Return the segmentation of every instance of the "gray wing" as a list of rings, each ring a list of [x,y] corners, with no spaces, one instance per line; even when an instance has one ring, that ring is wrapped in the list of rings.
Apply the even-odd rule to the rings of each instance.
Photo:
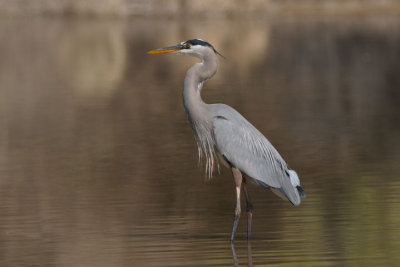
[[[215,109],[213,121],[215,142],[218,152],[231,164],[243,172],[257,183],[263,186],[272,188],[274,192],[281,196],[288,198],[293,204],[298,205],[300,202],[300,197],[295,185],[291,181],[289,173],[289,168],[284,160],[268,140],[259,131],[234,109],[226,105],[219,104]]]

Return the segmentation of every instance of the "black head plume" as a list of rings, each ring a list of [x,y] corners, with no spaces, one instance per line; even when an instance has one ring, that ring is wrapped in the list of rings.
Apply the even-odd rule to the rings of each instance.
[[[226,59],[223,55],[218,52],[211,44],[201,39],[192,39],[182,43],[180,44],[184,47],[182,48],[191,48],[189,47],[192,46],[197,45],[210,47],[215,53],[225,59]],[[187,47],[186,46],[186,45],[190,45]]]

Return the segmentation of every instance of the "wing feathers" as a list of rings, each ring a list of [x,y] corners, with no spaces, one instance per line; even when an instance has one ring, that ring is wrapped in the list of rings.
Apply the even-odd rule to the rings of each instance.
[[[300,182],[295,171],[289,169],[286,163],[269,141],[252,125],[236,111],[228,106],[224,105],[219,105],[218,115],[213,118],[214,134],[217,150],[234,166],[253,179],[259,184],[275,190],[275,193],[288,199],[295,205],[300,204],[300,196],[305,192],[296,188],[300,186]]]

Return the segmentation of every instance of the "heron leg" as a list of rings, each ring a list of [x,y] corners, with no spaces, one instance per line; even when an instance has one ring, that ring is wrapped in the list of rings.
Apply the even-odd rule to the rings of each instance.
[[[246,203],[247,219],[247,239],[250,240],[251,236],[252,214],[253,216],[253,207],[250,196],[247,189],[246,179],[244,177],[243,180],[243,187],[246,199]]]
[[[240,202],[240,198],[242,179],[242,175],[240,171],[236,168],[235,167],[231,167],[232,172],[236,188],[236,205],[235,214],[232,232],[230,241],[233,242],[236,231],[240,217],[241,211]]]

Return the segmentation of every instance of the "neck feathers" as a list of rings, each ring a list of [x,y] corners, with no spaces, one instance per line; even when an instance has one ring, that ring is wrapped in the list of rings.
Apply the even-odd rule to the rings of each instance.
[[[195,133],[198,147],[200,161],[204,159],[206,167],[206,175],[210,180],[214,168],[215,156],[215,143],[212,132],[212,116],[211,109],[208,104],[204,103],[201,97],[201,90],[204,82],[211,78],[217,71],[218,67],[218,61],[217,57],[213,51],[209,49],[203,56],[200,63],[197,63],[190,68],[187,72],[184,83],[183,100],[184,107],[189,121]]]

